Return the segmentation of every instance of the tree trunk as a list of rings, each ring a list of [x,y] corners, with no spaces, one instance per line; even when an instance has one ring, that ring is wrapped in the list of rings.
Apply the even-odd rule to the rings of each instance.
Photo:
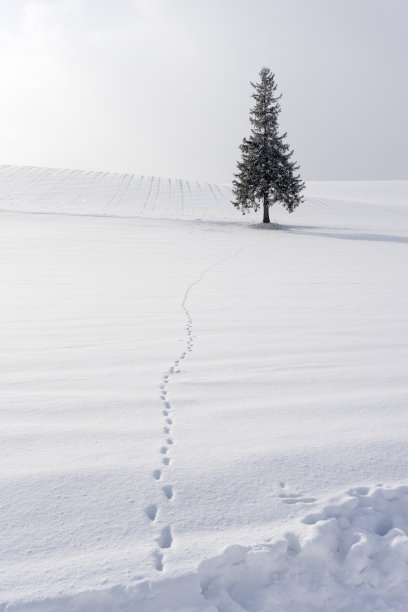
[[[269,202],[268,202],[264,200],[263,209],[263,223],[270,223],[269,212]]]

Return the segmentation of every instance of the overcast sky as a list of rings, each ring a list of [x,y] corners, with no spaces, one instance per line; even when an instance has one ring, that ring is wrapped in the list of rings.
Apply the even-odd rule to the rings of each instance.
[[[281,122],[305,179],[408,179],[408,0],[0,0],[0,163],[114,171],[225,182],[231,182],[241,141],[249,132],[250,80],[256,80],[261,66],[269,66],[275,74],[279,90],[283,95]]]

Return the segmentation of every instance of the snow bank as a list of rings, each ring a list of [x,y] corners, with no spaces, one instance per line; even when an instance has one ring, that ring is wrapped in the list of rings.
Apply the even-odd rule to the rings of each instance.
[[[375,488],[361,487],[349,491],[345,497],[328,505],[320,512],[307,515],[302,522],[309,527],[299,534],[287,532],[282,540],[256,547],[231,546],[220,557],[203,562],[199,570],[200,580],[204,595],[222,612],[255,611],[270,612],[283,610],[289,612],[332,610],[350,612],[354,610],[407,610],[408,562],[408,486],[389,488],[379,486]]]

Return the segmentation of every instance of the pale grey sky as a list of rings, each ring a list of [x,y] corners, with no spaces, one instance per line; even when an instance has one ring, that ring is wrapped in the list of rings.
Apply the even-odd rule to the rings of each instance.
[[[408,179],[408,69],[408,0],[0,0],[0,163],[118,171],[230,183],[239,154],[238,145],[249,132],[250,80],[256,80],[261,66],[269,66],[275,73],[279,91],[283,93],[281,122],[305,179]]]

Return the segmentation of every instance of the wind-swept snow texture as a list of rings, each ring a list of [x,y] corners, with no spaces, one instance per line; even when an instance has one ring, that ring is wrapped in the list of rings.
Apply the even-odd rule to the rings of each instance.
[[[0,166],[0,210],[6,210],[104,216],[142,216],[152,218],[191,219],[206,213],[206,219],[212,218],[222,220],[232,218],[229,203],[231,192],[227,187],[193,181],[174,179],[165,179],[148,176],[112,173],[8,166]]]
[[[230,205],[229,187],[149,177],[6,166],[0,169],[0,434],[0,610],[10,611],[267,612],[406,610],[408,598],[407,310],[408,182],[309,183],[305,203],[291,215],[273,207],[274,229],[260,225],[258,215],[243,217]]]

